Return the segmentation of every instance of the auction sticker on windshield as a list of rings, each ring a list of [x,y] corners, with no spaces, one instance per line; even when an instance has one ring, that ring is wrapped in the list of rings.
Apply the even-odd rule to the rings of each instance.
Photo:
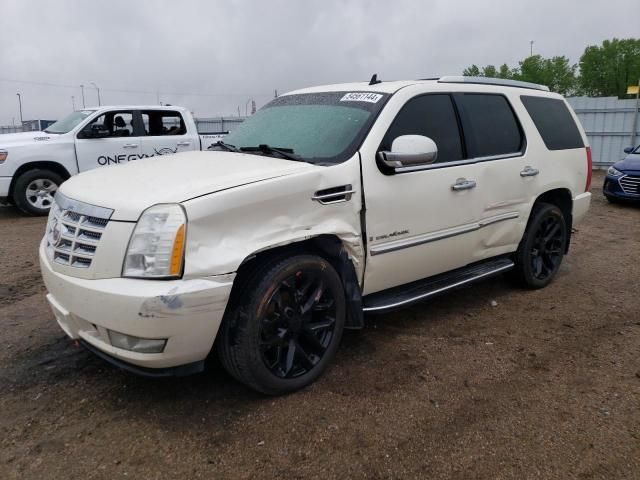
[[[367,92],[352,92],[344,95],[340,100],[342,102],[349,101],[353,101],[373,103],[377,103],[383,96],[382,94],[379,94]]]

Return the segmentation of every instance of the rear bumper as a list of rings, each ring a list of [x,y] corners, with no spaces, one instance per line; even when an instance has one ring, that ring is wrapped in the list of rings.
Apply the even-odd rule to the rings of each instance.
[[[210,352],[225,310],[235,274],[189,280],[164,281],[118,278],[92,280],[82,279],[61,274],[53,270],[42,244],[40,250],[40,262],[43,279],[48,291],[47,299],[59,325],[70,338],[83,341],[90,350],[102,352],[101,357],[123,368],[145,374],[145,369],[165,369],[184,366],[183,372],[199,367],[190,365],[204,360]],[[109,331],[147,339],[167,339],[162,353],[146,353],[136,352],[112,346]],[[158,371],[154,376],[167,376],[167,372]]]
[[[572,223],[574,225],[576,225],[582,221],[586,214],[589,209],[591,201],[591,192],[586,192],[576,196],[573,200]]]
[[[603,194],[608,197],[611,197],[625,200],[636,201],[640,201],[640,192],[636,194],[632,193],[625,193],[622,188],[619,181],[621,177],[612,177],[607,175],[604,182],[603,187]]]

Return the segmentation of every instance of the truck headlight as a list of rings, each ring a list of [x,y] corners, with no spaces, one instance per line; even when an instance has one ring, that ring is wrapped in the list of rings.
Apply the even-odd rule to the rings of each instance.
[[[608,168],[607,173],[609,175],[615,177],[621,176],[624,174],[612,166]]]
[[[145,210],[138,221],[130,239],[123,268],[123,277],[144,278],[178,278],[182,276],[186,230],[186,215],[182,207],[177,204],[159,204]]]

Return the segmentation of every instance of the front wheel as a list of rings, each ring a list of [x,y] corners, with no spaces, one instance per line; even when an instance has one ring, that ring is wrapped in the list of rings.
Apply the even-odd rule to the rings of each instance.
[[[550,283],[558,271],[566,249],[568,237],[566,222],[563,213],[557,206],[540,202],[534,206],[530,219],[515,256],[515,265],[514,274],[517,280],[526,287],[535,289],[544,287]]]
[[[237,306],[230,309],[222,324],[217,346],[219,355],[226,370],[239,381],[260,392],[275,395],[297,390],[308,385],[318,378],[335,356],[344,328],[346,309],[343,287],[340,277],[328,261],[315,255],[296,255],[291,257],[271,261],[256,272],[254,278],[247,283],[236,301]]]
[[[34,169],[26,172],[19,176],[15,183],[13,191],[13,200],[15,205],[26,214],[40,216],[47,215],[53,203],[55,194],[59,186],[63,181],[62,177],[56,173],[48,170],[38,169]]]

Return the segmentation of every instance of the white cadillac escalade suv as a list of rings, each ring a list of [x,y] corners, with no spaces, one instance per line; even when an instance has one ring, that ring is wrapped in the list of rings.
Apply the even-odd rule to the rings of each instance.
[[[200,371],[214,349],[231,375],[258,391],[274,395],[300,388],[315,380],[333,359],[345,328],[363,328],[365,312],[385,312],[506,271],[522,285],[537,289],[550,283],[568,249],[572,228],[588,211],[590,200],[591,155],[585,135],[565,99],[538,85],[488,79],[453,77],[419,81],[380,82],[373,78],[371,82],[308,88],[276,98],[209,152],[189,152],[81,173],[59,187],[40,248],[41,267],[51,307],[62,330],[96,354],[121,367],[152,376],[179,375]]]

